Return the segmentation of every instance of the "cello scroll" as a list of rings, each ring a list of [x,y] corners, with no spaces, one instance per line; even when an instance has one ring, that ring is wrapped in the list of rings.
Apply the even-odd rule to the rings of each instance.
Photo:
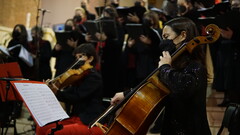
[[[207,34],[207,36],[200,36],[196,37],[187,43],[186,48],[190,53],[191,53],[194,48],[198,45],[202,44],[206,44],[215,42],[220,36],[220,30],[218,26],[214,24],[210,24],[206,26],[205,30]]]

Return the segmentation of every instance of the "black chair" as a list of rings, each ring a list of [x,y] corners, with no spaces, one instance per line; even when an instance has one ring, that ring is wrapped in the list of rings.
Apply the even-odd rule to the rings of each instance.
[[[221,135],[222,132],[224,128],[227,128],[229,132],[229,135],[239,135],[240,131],[240,105],[238,104],[234,104],[232,103],[228,105],[225,111],[223,119],[222,124],[217,134],[217,135]]]

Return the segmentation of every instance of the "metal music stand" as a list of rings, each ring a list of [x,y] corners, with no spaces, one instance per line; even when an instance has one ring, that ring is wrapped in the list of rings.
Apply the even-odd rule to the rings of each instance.
[[[10,81],[17,80],[25,80],[27,79],[22,79],[22,74],[19,66],[18,63],[14,62],[12,63],[0,64],[0,99],[1,97],[0,103],[3,108],[4,106],[4,109],[1,109],[0,115],[1,114],[3,118],[7,118],[5,119],[1,119],[0,121],[1,131],[1,135],[5,134],[6,135],[9,127],[13,127],[14,129],[14,135],[17,135],[16,122],[16,118],[20,115],[21,111],[22,104],[22,100],[18,94],[11,85]],[[5,133],[4,132],[4,128],[6,128]]]

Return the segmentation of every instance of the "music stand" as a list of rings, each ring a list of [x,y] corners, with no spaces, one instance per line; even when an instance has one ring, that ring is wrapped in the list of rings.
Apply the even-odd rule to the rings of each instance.
[[[16,124],[16,119],[20,113],[21,112],[22,100],[20,96],[14,89],[15,88],[11,86],[10,81],[17,80],[21,80],[22,74],[19,66],[18,63],[14,62],[12,63],[0,64],[0,89],[1,105],[6,107],[0,112],[4,115],[2,116],[9,119],[7,119],[2,121],[0,121],[2,125],[1,124],[2,132],[1,134],[5,133],[4,132],[4,128],[6,128],[5,135],[7,132],[9,127],[14,127],[14,135],[18,134],[17,133]],[[10,123],[13,121],[13,124]]]
[[[51,133],[48,135],[52,135],[57,131],[63,129],[63,125],[59,123],[58,122],[69,117],[63,109],[56,97],[52,91],[44,82],[34,81],[11,81],[11,83],[14,87],[16,91],[20,94],[27,108],[30,112],[33,117],[34,120],[39,127],[42,127],[48,124],[52,123],[56,123],[56,127],[52,128]]]

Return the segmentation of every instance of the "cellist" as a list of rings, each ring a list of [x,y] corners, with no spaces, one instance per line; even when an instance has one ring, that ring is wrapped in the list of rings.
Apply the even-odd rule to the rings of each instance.
[[[88,130],[88,124],[101,114],[103,110],[102,101],[102,79],[100,74],[96,71],[95,66],[97,60],[97,56],[93,45],[89,43],[84,43],[79,46],[74,50],[74,54],[77,60],[84,61],[84,64],[88,64],[94,66],[88,70],[90,71],[73,85],[67,87],[62,90],[57,90],[59,91],[54,92],[59,101],[65,102],[73,105],[71,110],[70,117],[71,118],[58,122],[63,125],[63,129],[59,130],[54,133],[56,135],[88,135],[92,134],[97,135],[103,134],[101,130],[97,127],[92,128]],[[36,135],[47,135],[51,133],[51,129],[55,127],[55,123],[51,124],[42,127],[37,126],[36,131]]]
[[[169,89],[171,91],[166,102],[164,114],[161,129],[161,135],[211,135],[208,123],[206,111],[206,100],[207,78],[207,73],[205,63],[205,49],[204,45],[200,45],[195,47],[192,53],[185,51],[181,54],[173,61],[168,51],[163,51],[160,57],[159,65],[159,72],[158,77]],[[162,36],[164,40],[160,43],[160,47],[165,46],[170,46],[175,45],[175,49],[179,47],[180,45],[189,41],[195,37],[199,35],[196,26],[192,20],[182,17],[178,17],[171,20],[166,23],[163,29]],[[115,104],[121,101],[128,92],[118,92],[111,100],[111,104]]]

